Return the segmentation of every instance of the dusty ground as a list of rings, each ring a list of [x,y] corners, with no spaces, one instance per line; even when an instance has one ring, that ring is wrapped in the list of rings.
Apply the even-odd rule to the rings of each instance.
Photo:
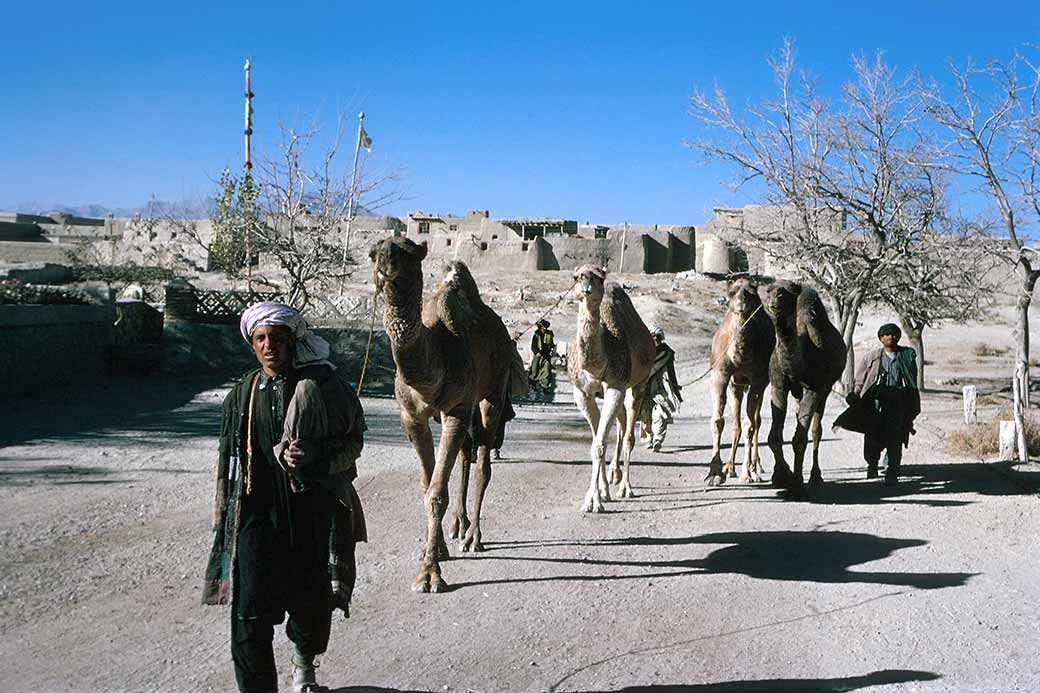
[[[583,515],[578,511],[589,477],[587,429],[562,386],[555,404],[521,406],[490,488],[484,519],[486,554],[454,554],[443,573],[455,589],[443,595],[415,595],[408,590],[417,567],[422,513],[415,457],[398,427],[393,399],[364,397],[370,428],[358,486],[366,507],[373,542],[359,549],[360,576],[352,620],[335,622],[332,643],[319,674],[333,690],[771,691],[776,690],[1035,690],[1040,686],[1037,559],[1040,546],[1039,469],[959,458],[945,452],[944,432],[957,424],[959,383],[927,395],[918,433],[904,459],[907,479],[895,489],[862,480],[858,436],[828,432],[821,452],[827,485],[806,501],[790,501],[766,485],[703,486],[709,452],[706,380],[688,388],[686,403],[661,455],[637,448],[633,478],[638,498],[613,503],[605,515]],[[103,388],[7,405],[0,442],[0,690],[232,690],[226,610],[198,605],[200,577],[208,547],[216,427],[226,382],[171,379],[156,383],[116,379]],[[704,370],[707,339],[719,316],[714,285],[626,276],[643,314],[664,325],[680,354],[680,378],[688,381]],[[946,327],[932,335],[929,378],[981,383],[984,393],[1002,389],[1007,357],[976,357],[975,345],[1010,346],[1006,324]],[[539,297],[517,303],[514,284],[500,279],[495,304],[519,330],[567,288],[564,272],[527,280]],[[553,321],[560,340],[573,333],[574,306],[563,303]],[[883,316],[864,315],[863,343]],[[288,645],[279,634],[276,654],[287,671]],[[982,413],[990,417],[999,405],[999,392]]]

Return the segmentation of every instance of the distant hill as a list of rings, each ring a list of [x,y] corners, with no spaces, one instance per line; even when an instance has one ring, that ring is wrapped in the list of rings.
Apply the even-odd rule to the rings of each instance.
[[[34,201],[21,202],[13,206],[0,205],[0,210],[25,214],[44,215],[53,212],[60,212],[74,216],[92,218],[102,218],[109,214],[117,218],[130,218],[136,215],[161,217],[170,216],[183,219],[207,219],[212,217],[217,209],[214,199],[203,198],[174,201],[154,200],[135,207],[109,208],[99,204],[93,203],[74,206],[65,204]],[[371,211],[360,205],[357,212],[358,216],[373,215]]]

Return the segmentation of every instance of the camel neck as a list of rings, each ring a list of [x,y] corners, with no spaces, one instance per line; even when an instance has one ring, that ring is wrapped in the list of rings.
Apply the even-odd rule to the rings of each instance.
[[[586,301],[582,301],[579,308],[579,315],[576,339],[579,347],[579,353],[583,355],[583,362],[580,367],[594,374],[603,363],[603,356],[602,333],[600,309],[601,303],[591,307]]]
[[[395,354],[401,349],[407,349],[421,341],[423,326],[421,320],[422,292],[421,274],[416,280],[401,286],[393,282],[387,282],[383,287],[383,295],[385,304],[384,317],[384,326],[389,337]]]

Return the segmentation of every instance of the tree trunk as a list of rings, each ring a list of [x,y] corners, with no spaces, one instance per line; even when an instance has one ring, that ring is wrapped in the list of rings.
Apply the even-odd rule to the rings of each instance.
[[[1030,341],[1029,336],[1029,309],[1031,305],[1032,295],[1037,279],[1037,275],[1026,259],[1021,259],[1017,266],[1023,280],[1022,291],[1016,304],[1017,314],[1016,338],[1015,377],[1019,379],[1022,396],[1022,401],[1024,408],[1028,409],[1030,405],[1029,368]]]
[[[862,296],[858,293],[853,295],[847,303],[836,301],[832,301],[835,311],[835,316],[838,328],[841,333],[846,349],[846,366],[842,380],[846,392],[850,392],[855,378],[855,356],[853,344],[855,331],[862,302]]]
[[[918,387],[920,391],[925,391],[925,350],[923,340],[923,326],[919,326],[908,320],[901,320],[911,347],[916,351],[916,374]]]

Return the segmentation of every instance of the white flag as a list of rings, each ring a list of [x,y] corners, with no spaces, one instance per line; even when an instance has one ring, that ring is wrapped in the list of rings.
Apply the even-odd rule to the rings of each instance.
[[[359,135],[360,145],[370,152],[372,144],[372,139],[365,130],[363,126],[360,129]]]

